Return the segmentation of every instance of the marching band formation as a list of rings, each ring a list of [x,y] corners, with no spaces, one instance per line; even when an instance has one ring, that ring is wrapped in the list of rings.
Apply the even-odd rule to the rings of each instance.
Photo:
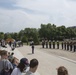
[[[55,49],[60,49],[70,51],[76,52],[76,40],[70,40],[58,41],[54,41],[48,40],[50,41],[46,40],[42,40],[42,48],[46,48]]]

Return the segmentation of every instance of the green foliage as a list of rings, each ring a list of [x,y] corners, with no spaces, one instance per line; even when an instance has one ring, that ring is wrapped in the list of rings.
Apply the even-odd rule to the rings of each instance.
[[[34,42],[35,44],[39,44],[38,37],[39,33],[38,35],[38,30],[35,28],[25,28],[25,29],[20,31],[19,34],[19,36],[22,36],[20,37],[23,42],[35,41]]]
[[[2,32],[0,32],[0,39],[4,39],[4,33]]]
[[[19,31],[21,32],[15,33],[5,33],[5,34],[2,32],[0,32],[0,39],[3,39],[12,38],[16,40],[22,40],[22,42],[27,42],[28,43],[30,41],[34,41],[35,44],[39,44],[39,41],[43,39],[52,40],[58,40],[69,39],[76,38],[76,28],[72,27],[74,28],[70,27],[66,28],[64,25],[57,27],[55,26],[57,25],[53,24],[47,23],[49,24],[41,24],[41,28],[38,29],[34,28],[24,28],[26,29]]]
[[[12,38],[11,33],[6,33],[5,32],[4,37],[5,40],[9,38]]]
[[[53,24],[52,26],[49,22],[47,25],[43,24],[41,24],[41,29],[39,31],[40,37],[43,38],[50,39],[54,39],[56,34],[56,25]]]
[[[33,40],[36,45],[40,44],[39,43],[38,35],[35,33],[33,36]]]
[[[26,36],[23,36],[21,40],[23,42],[27,42],[28,40]]]
[[[41,24],[41,29],[40,27],[39,32],[40,38],[48,39],[49,41],[49,39],[54,40],[60,40],[67,39],[76,38],[76,28],[67,28],[63,25],[58,27],[55,27],[57,26],[53,24],[53,25],[49,23],[47,24]]]

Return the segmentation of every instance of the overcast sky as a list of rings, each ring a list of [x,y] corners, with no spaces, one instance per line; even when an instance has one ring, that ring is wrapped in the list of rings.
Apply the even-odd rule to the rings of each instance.
[[[41,23],[42,24],[46,24],[49,23],[54,24],[58,26],[65,25],[66,27],[71,26],[76,26],[76,0],[0,0],[0,32],[16,32],[20,31],[20,30],[28,27],[33,28],[40,28]]]

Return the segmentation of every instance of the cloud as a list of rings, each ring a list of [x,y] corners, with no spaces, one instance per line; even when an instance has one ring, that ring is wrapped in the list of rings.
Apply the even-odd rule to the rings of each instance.
[[[42,22],[43,23],[50,23],[54,24],[53,23],[58,26],[62,25],[69,26],[75,25],[76,18],[75,15],[76,17],[76,12],[75,10],[76,4],[75,0],[6,0],[8,1],[4,0],[0,0],[0,31],[7,32],[11,32],[20,31],[20,30],[25,28],[26,27],[30,27],[39,28]]]
[[[14,7],[15,2],[12,0],[0,0],[0,8],[9,9],[13,9]]]
[[[43,16],[45,15],[36,15],[32,14],[34,15],[23,12],[25,11],[17,10],[11,10],[13,11],[9,10],[6,12],[6,10],[1,9],[3,10],[0,9],[1,10],[0,13],[1,14],[0,21],[0,26],[1,30],[0,31],[7,32],[13,32],[18,31],[25,28],[26,27],[28,27],[39,28],[41,23],[46,22],[48,18],[48,16],[47,15]],[[46,20],[46,21],[45,22],[45,20]]]

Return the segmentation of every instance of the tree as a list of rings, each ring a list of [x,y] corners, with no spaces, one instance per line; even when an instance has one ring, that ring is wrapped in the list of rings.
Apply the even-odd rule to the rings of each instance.
[[[23,42],[27,42],[28,40],[26,36],[23,36],[21,41]]]
[[[21,34],[22,38],[22,41],[26,42],[25,41],[27,42],[30,41],[34,41],[36,45],[37,44],[39,43],[38,38],[38,30],[35,28],[25,28],[25,29],[19,32],[19,37]]]
[[[18,33],[15,32],[13,35],[14,36],[13,39],[17,40],[18,38]]]
[[[52,26],[49,22],[48,24],[44,25],[46,24],[41,24],[41,30],[40,28],[39,33],[41,38],[45,38],[49,40],[50,38],[51,40],[55,38],[56,34],[56,25],[53,24]]]
[[[4,39],[4,33],[2,32],[0,32],[0,39]]]
[[[9,38],[12,38],[10,33],[6,33],[5,32],[4,37],[5,40]]]

